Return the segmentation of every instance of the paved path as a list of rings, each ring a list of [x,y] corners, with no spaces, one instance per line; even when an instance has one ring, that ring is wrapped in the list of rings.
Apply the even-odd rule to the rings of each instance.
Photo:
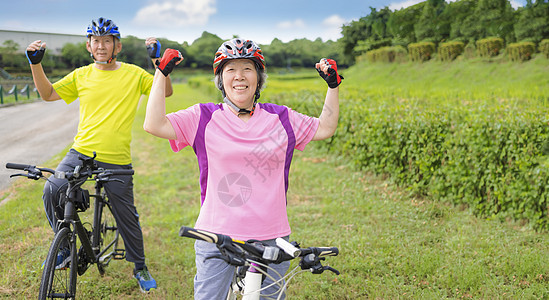
[[[0,107],[0,192],[9,186],[12,180],[8,177],[14,171],[4,168],[7,162],[36,165],[41,165],[66,147],[72,142],[77,130],[78,118],[78,100],[68,105],[63,100],[51,102],[40,101],[12,106]],[[57,166],[43,166],[54,168]]]

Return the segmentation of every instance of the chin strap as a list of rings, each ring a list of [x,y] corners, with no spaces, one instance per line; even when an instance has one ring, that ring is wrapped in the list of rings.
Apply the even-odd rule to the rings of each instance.
[[[257,101],[260,97],[260,93],[257,89],[256,92],[254,96],[254,100],[253,105],[251,110],[240,108],[234,104],[231,100],[226,97],[226,94],[223,89],[222,93],[223,95],[223,101],[232,108],[238,113],[238,115],[244,114],[248,114],[251,116],[253,115],[255,111],[255,107],[257,103]]]

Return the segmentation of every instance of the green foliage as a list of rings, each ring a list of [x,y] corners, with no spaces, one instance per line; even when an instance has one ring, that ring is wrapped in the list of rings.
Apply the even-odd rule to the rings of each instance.
[[[513,43],[508,45],[506,49],[508,53],[509,57],[512,61],[523,61],[528,60],[532,58],[532,56],[535,52],[536,47],[534,43],[530,42],[522,42],[520,43]]]
[[[463,42],[455,41],[453,42],[448,42],[440,44],[438,48],[438,56],[440,60],[445,61],[451,61],[463,53],[465,47]]]
[[[500,38],[507,43],[512,43],[518,40],[537,43],[549,37],[549,3],[545,0],[528,1],[526,6],[513,10],[509,0],[464,0],[447,2],[442,0],[426,0],[410,7],[392,12],[382,13],[372,9],[371,14],[351,23],[343,28],[343,37],[340,41],[343,45],[346,57],[352,60],[367,51],[376,49],[377,42],[384,41],[379,47],[389,46],[388,40],[394,45],[406,46],[419,41],[429,41],[437,44],[449,41],[459,41],[466,44],[490,37]],[[373,23],[378,28],[385,28],[384,35],[380,36],[379,31],[373,30]]]
[[[28,61],[24,54],[22,56],[18,51],[20,46],[15,41],[9,40],[4,42],[2,46],[0,46],[0,65],[4,69],[9,72],[17,70],[23,66],[28,68]]]
[[[404,46],[406,46],[410,43],[416,42],[417,40],[414,29],[414,27],[421,15],[424,6],[424,2],[399,10],[395,10],[390,16],[387,22],[387,28],[389,32],[392,36],[394,40],[399,42],[394,43]]]
[[[431,59],[433,54],[435,53],[435,44],[431,42],[420,42],[418,43],[413,43],[408,45],[408,52],[412,61],[419,61],[421,62],[426,61]]]
[[[404,62],[407,57],[407,53],[406,49],[401,46],[397,46],[393,47],[385,47],[370,51],[366,53],[366,59],[371,62],[383,62],[387,63],[392,62]],[[361,57],[357,57],[357,61],[360,61]]]
[[[490,57],[497,56],[503,48],[503,46],[504,42],[502,38],[495,37],[491,37],[489,38],[481,39],[476,42],[476,46],[479,56],[484,57]]]
[[[514,30],[517,40],[521,41],[528,39],[538,44],[543,38],[549,38],[549,2],[545,0],[536,0],[535,3],[528,1],[527,5],[517,11],[518,17],[514,27]]]
[[[388,45],[384,42],[378,45],[374,42],[384,40],[390,37],[390,31],[387,27],[387,23],[392,12],[386,7],[378,11],[374,8],[370,7],[371,13],[366,16],[361,18],[357,21],[353,21],[348,25],[343,25],[342,30],[343,37],[341,40],[345,55],[349,61],[354,62],[355,57],[366,51],[376,49],[371,47],[374,46],[382,47]],[[356,48],[360,52],[355,52],[355,48],[358,44],[359,41],[365,41],[366,45],[371,45],[368,47],[362,47]]]
[[[86,41],[81,43],[75,44],[68,43],[63,46],[61,56],[63,61],[71,68],[75,68],[83,66],[88,64],[92,62],[90,55],[86,48]]]
[[[296,39],[289,42],[285,43],[275,38],[269,45],[260,45],[265,56],[266,63],[267,67],[271,66],[291,68],[308,67],[314,66],[322,57],[331,58],[337,61],[339,65],[344,65],[342,52],[337,42],[329,41],[324,42],[319,38],[314,41],[311,41],[307,39]]]
[[[544,54],[546,58],[549,58],[549,39],[545,39],[541,41],[539,47],[539,51]]]
[[[212,68],[213,63],[213,59],[217,50],[224,41],[216,35],[204,31],[200,38],[196,39],[187,49],[188,56],[188,64],[193,68]]]
[[[474,14],[474,11],[477,4],[477,0],[463,0],[459,1],[455,1],[448,3],[445,9],[439,18],[448,20],[450,24],[449,35],[449,39],[454,40],[462,38],[467,40],[472,39],[474,40],[477,37],[471,36],[466,34],[467,30],[473,26],[472,21],[469,17]]]
[[[391,67],[361,64],[346,72],[351,74],[345,84],[351,90],[359,85],[364,88],[344,93],[340,114],[340,123],[335,136],[324,145],[329,149],[351,159],[358,168],[389,176],[396,183],[419,195],[427,195],[440,201],[468,207],[478,216],[502,220],[523,220],[538,231],[549,231],[549,219],[547,209],[549,194],[546,184],[549,180],[549,170],[544,162],[543,151],[549,137],[548,116],[549,112],[549,82],[543,61],[531,62],[526,66],[515,66],[511,64],[492,66],[488,63],[444,63],[426,62],[421,68],[399,63]],[[315,92],[307,97],[304,90],[290,105],[308,114],[318,114],[318,100],[323,98]],[[312,103],[306,99],[318,99]]]
[[[426,0],[422,12],[418,21],[414,26],[415,34],[418,40],[422,40],[431,39],[437,42],[448,38],[449,36],[450,25],[448,20],[443,18],[442,14],[446,6],[445,0]]]

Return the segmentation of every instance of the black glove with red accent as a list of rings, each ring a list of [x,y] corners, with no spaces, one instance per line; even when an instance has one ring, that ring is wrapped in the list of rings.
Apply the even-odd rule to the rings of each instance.
[[[340,85],[341,82],[344,77],[338,74],[336,61],[332,59],[323,59],[324,62],[329,66],[327,72],[328,70],[328,74],[325,74],[321,69],[317,69],[317,72],[318,70],[320,76],[326,81],[330,89],[331,88],[335,88]]]
[[[157,68],[167,77],[173,70],[178,61],[182,60],[183,58],[179,50],[172,49],[169,48],[165,50],[164,54],[161,59],[156,61]]]

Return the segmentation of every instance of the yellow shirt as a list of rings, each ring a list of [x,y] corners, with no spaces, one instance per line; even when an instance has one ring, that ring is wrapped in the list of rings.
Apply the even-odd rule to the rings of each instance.
[[[140,97],[149,94],[152,86],[153,76],[141,68],[131,64],[122,63],[119,69],[111,71],[98,70],[93,64],[76,69],[72,72],[57,82],[53,84],[54,89],[64,101],[68,104],[79,98],[80,112],[78,132],[74,139],[73,149],[92,157],[94,150],[97,154],[97,161],[121,165],[131,164],[131,153],[130,148],[132,127]]]

